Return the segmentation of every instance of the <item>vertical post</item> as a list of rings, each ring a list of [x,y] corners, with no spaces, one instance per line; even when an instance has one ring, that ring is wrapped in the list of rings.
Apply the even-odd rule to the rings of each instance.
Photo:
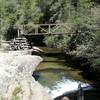
[[[38,28],[39,28],[37,24],[35,27],[35,34],[38,34]]]
[[[81,86],[81,83],[79,83],[78,88],[78,98],[77,96],[78,100],[84,100],[84,92]]]
[[[20,30],[18,28],[17,33],[18,33],[17,36],[18,38],[20,35]]]
[[[51,25],[49,23],[48,28],[48,32],[50,35],[51,31]]]
[[[24,27],[23,24],[20,28],[20,34],[18,35],[22,36],[24,33]]]

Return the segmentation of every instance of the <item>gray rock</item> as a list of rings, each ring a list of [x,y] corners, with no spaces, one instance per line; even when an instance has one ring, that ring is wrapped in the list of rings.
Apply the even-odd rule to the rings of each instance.
[[[51,100],[50,96],[46,93],[44,88],[37,82],[36,82],[34,78],[32,78],[32,74],[35,69],[37,66],[42,60],[42,58],[38,56],[33,56],[28,54],[28,51],[12,51],[8,52],[5,52],[7,53],[0,52],[0,100]]]
[[[61,100],[71,100],[69,98],[64,96]]]

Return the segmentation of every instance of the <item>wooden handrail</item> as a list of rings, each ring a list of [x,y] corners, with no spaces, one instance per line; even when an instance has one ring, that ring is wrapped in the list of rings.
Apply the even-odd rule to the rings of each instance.
[[[50,26],[54,25],[52,26],[59,25],[65,25],[69,23],[59,23],[55,24],[57,23],[51,24],[52,23],[48,24],[39,24],[27,25],[24,26],[47,26],[52,25]]]
[[[24,25],[24,27],[27,26],[25,27],[30,26],[28,27],[33,26],[31,27],[35,30],[34,31],[33,35],[35,35],[38,34],[36,35],[43,34],[58,34],[56,33],[61,34],[67,33],[67,30],[69,30],[69,27],[66,25],[70,25],[67,23],[53,23],[55,24],[49,23],[51,24],[35,24],[31,25],[33,24],[29,25]],[[28,36],[30,34],[29,32]],[[67,27],[66,28],[66,26],[67,26]],[[32,33],[31,32],[31,34],[32,34]]]

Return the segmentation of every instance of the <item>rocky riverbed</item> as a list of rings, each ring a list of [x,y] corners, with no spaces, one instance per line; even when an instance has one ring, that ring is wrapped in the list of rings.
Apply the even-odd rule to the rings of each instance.
[[[28,55],[28,51],[8,51],[10,52],[6,51],[8,52],[0,52],[0,100],[52,100],[50,96],[46,93],[44,88],[36,81],[35,80],[32,76],[33,71],[34,71],[37,66],[42,60],[42,58],[38,56],[33,56],[29,54]]]

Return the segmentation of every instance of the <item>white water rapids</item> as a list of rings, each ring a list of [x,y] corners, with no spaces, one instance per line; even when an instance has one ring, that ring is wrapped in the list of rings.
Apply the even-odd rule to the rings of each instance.
[[[66,79],[64,76],[63,79],[57,82],[56,83],[53,87],[52,85],[52,89],[48,88],[48,91],[51,96],[53,99],[58,97],[64,94],[67,94],[78,90],[79,83],[80,85],[81,83],[81,87],[83,88],[83,90],[86,88],[91,89],[92,87],[90,84],[81,82],[80,81],[76,81],[72,79]]]

